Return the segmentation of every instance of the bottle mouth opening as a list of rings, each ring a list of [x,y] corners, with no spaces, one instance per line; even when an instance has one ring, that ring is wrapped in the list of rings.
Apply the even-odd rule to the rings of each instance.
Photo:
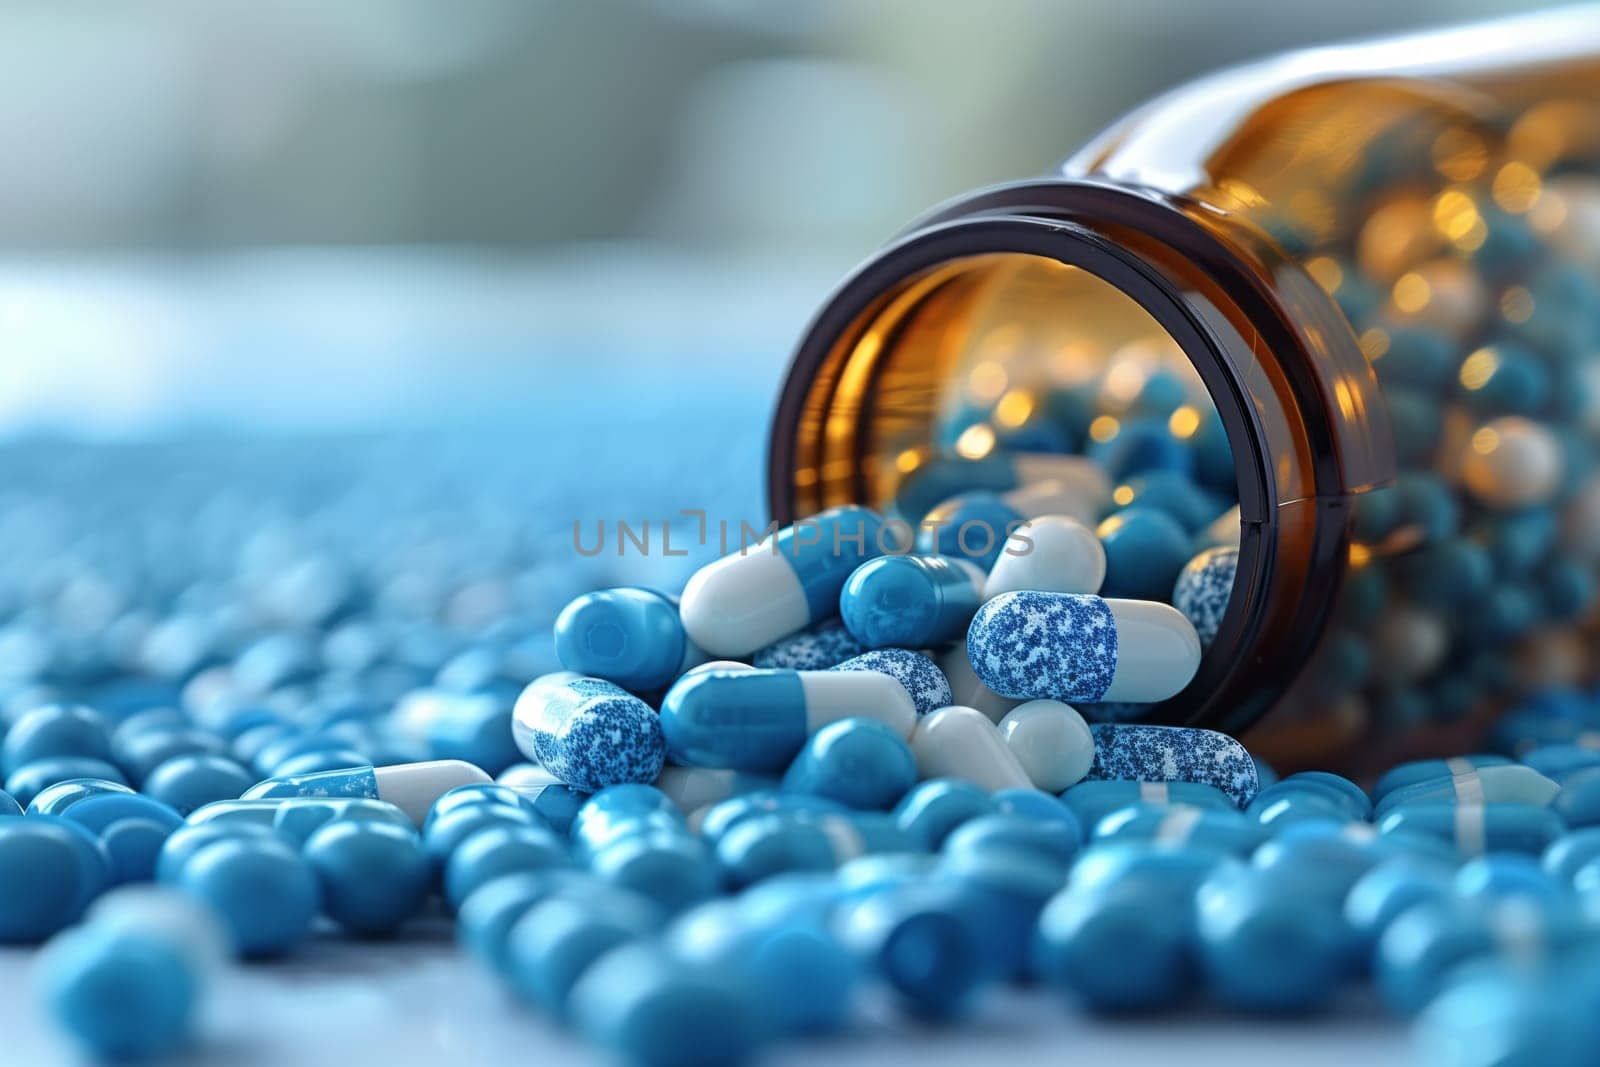
[[[1005,216],[964,219],[929,227],[890,247],[844,284],[818,315],[799,348],[778,407],[770,453],[769,487],[772,515],[783,523],[845,502],[869,504],[915,528],[939,494],[927,489],[929,470],[955,465],[955,487],[1006,491],[1051,478],[1051,457],[1087,455],[1110,469],[1110,495],[1082,517],[1092,526],[1153,492],[1151,473],[1169,471],[1195,490],[1183,534],[1191,540],[1184,558],[1237,537],[1239,556],[1235,588],[1194,681],[1171,701],[1105,712],[1149,722],[1227,724],[1232,715],[1227,681],[1271,620],[1261,595],[1281,569],[1284,541],[1310,538],[1283,509],[1284,472],[1274,468],[1272,412],[1259,404],[1260,386],[1233,358],[1202,306],[1153,265],[1082,225],[1057,219]],[[1171,601],[1171,586],[1138,597]],[[990,543],[994,530],[972,535],[977,549]]]

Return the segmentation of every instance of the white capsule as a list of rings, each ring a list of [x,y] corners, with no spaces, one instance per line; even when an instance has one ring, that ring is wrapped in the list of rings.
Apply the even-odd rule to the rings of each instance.
[[[865,560],[882,554],[881,519],[868,509],[853,505],[832,509],[796,523],[758,544],[749,545],[698,570],[686,584],[679,607],[682,623],[693,643],[713,657],[742,657],[837,611],[840,591],[853,569]]]
[[[1015,788],[1033,788],[1033,783],[993,721],[975,708],[953,706],[937,710],[920,720],[910,738],[910,746],[915,756],[920,778],[952,777],[970,782],[990,791]]]
[[[1513,509],[1547,503],[1559,490],[1564,474],[1564,460],[1560,443],[1551,431],[1538,422],[1517,416],[1506,416],[1488,421],[1471,436],[1461,461],[1461,479],[1470,493],[1488,507]]]
[[[965,641],[960,641],[937,657],[937,663],[951,685],[952,704],[976,708],[992,721],[997,723],[1021,701],[1001,696],[986,687],[974,671],[969,658]]]
[[[684,672],[682,677],[714,671],[745,671],[757,669],[750,664],[741,661],[731,660],[713,660],[698,665]]]
[[[1012,534],[990,571],[983,590],[985,600],[1006,592],[1026,589],[1068,593],[1096,593],[1105,577],[1106,559],[1103,545],[1092,529],[1074,517],[1063,515],[1046,515],[1029,520]]]
[[[1043,699],[1025,702],[1008,713],[998,724],[999,733],[1035,788],[1058,794],[1088,775],[1095,754],[1094,738],[1087,723],[1075,709],[1060,701]]]

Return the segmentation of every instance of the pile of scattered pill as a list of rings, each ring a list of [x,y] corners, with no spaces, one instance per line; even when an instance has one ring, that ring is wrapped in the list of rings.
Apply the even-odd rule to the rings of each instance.
[[[536,1011],[639,1064],[735,1064],[775,1043],[849,1030],[869,989],[885,991],[910,1018],[951,1023],[982,1011],[984,991],[1012,981],[1043,984],[1090,1012],[1147,1013],[1203,1001],[1248,1014],[1319,1011],[1344,987],[1369,978],[1391,1010],[1412,1017],[1429,1062],[1464,1067],[1488,1047],[1547,1064],[1587,1062],[1597,1045],[1592,935],[1600,910],[1600,695],[1552,689],[1501,720],[1489,754],[1401,765],[1368,790],[1334,774],[1307,771],[1279,780],[1233,739],[1211,731],[1088,721],[1073,706],[1158,700],[1186,685],[1201,657],[1203,619],[1156,600],[1102,598],[1100,540],[1074,518],[1032,518],[1038,552],[999,555],[987,573],[962,558],[880,553],[878,515],[854,506],[824,513],[696,571],[678,598],[635,586],[580,593],[553,618],[555,670],[538,674],[513,640],[437,658],[435,679],[386,696],[360,686],[406,654],[392,639],[349,678],[336,669],[360,612],[330,610],[220,656],[211,650],[155,681],[94,672],[93,707],[55,700],[38,678],[9,696],[0,746],[0,941],[40,944],[39,989],[51,1017],[95,1055],[127,1059],[175,1050],[190,1036],[205,992],[232,964],[293,954],[313,936],[382,937],[429,913],[454,913],[462,946]]]

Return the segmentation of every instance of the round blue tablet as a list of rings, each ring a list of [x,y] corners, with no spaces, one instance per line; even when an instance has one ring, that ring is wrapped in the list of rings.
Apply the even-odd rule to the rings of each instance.
[[[29,943],[41,941],[77,919],[89,902],[109,884],[109,862],[102,845],[82,827],[56,816],[32,816],[0,821],[0,943]]]
[[[260,835],[244,833],[199,849],[182,867],[177,880],[181,889],[211,905],[224,920],[237,951],[244,957],[276,956],[293,948],[306,937],[319,908],[319,887],[310,867],[298,853],[268,832]]]
[[[476,888],[502,875],[517,872],[569,866],[567,845],[546,827],[530,824],[490,827],[468,837],[450,854],[445,868],[444,883],[447,898],[452,908],[459,907]]]
[[[94,711],[80,706],[46,705],[27,712],[6,733],[0,744],[0,768],[8,777],[27,764],[50,758],[71,757],[109,761],[111,756],[109,727],[104,718]]]
[[[433,866],[414,828],[370,820],[333,821],[314,832],[305,843],[303,855],[316,875],[321,888],[324,913],[349,932],[365,936],[388,935],[422,908],[432,884]]]
[[[916,760],[906,742],[894,731],[879,722],[863,718],[848,718],[827,724],[809,738],[784,775],[783,788],[787,791],[825,797],[857,810],[885,810],[896,802],[918,781]]]
[[[90,924],[53,941],[40,956],[38,974],[46,1005],[59,1024],[96,1059],[140,1060],[169,1052],[181,1045],[189,1030],[200,981],[180,948],[160,938],[119,929],[111,930]]]
[[[6,779],[6,790],[24,807],[39,793],[51,785],[74,779],[90,779],[107,781],[123,785],[127,784],[120,771],[109,763],[99,759],[76,757],[53,757],[38,760],[25,764],[9,774]]]
[[[134,817],[122,819],[112,823],[101,832],[101,842],[110,859],[112,884],[120,884],[152,881],[160,852],[166,840],[174,831],[173,827],[155,819]]]
[[[255,783],[255,776],[233,760],[213,754],[191,753],[172,757],[155,767],[143,781],[142,790],[145,794],[170,805],[184,815],[204,805],[215,801],[236,799]]]

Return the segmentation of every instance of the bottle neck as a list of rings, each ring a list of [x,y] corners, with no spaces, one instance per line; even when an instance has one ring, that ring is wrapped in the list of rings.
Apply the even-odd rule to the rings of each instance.
[[[776,413],[769,459],[770,505],[780,522],[849,501],[884,507],[903,472],[918,460],[906,440],[933,441],[942,379],[953,372],[947,346],[970,334],[977,309],[1027,307],[1034,335],[1055,344],[1113,304],[1153,321],[1194,365],[1221,419],[1234,459],[1241,519],[1239,572],[1229,610],[1194,682],[1179,696],[1150,710],[1151,721],[1193,723],[1240,732],[1275,703],[1303,665],[1329,617],[1348,556],[1352,497],[1392,478],[1393,450],[1375,379],[1342,317],[1313,280],[1251,225],[1150,193],[1089,180],[1046,180],[1001,186],[952,202],[919,220],[842,284],[814,319],[797,350]],[[1107,288],[1099,297],[1073,306],[1036,299],[1025,305],[1006,303],[1006,285],[1028,285],[1025,263],[1059,264]]]

